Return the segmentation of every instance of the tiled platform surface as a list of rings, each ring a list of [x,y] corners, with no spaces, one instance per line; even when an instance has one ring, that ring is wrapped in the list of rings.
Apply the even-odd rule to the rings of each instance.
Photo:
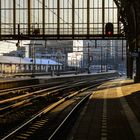
[[[91,96],[89,101],[81,114],[68,138],[68,140],[140,140],[140,83],[136,83],[136,85],[132,80],[124,79],[117,79],[105,83],[98,88],[97,91],[93,92],[93,95]]]

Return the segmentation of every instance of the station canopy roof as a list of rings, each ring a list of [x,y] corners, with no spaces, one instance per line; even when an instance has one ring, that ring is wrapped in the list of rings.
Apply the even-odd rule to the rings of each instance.
[[[18,57],[4,56],[0,56],[0,63],[1,63],[5,64],[3,63],[8,64],[33,64],[33,59],[32,58],[28,58],[24,57],[26,58]],[[35,64],[41,65],[39,64],[46,65],[59,65],[57,64],[61,65],[62,65],[62,64],[50,59],[46,59],[42,58],[44,59],[40,58],[42,59],[36,58],[35,60]]]

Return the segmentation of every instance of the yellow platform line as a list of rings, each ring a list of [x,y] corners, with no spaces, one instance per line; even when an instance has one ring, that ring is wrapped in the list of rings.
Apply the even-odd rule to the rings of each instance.
[[[117,90],[118,95],[121,95],[120,101],[124,111],[129,123],[132,130],[135,136],[136,140],[140,140],[140,124],[132,110],[128,104],[126,100],[123,96],[122,90],[121,87],[118,87]]]

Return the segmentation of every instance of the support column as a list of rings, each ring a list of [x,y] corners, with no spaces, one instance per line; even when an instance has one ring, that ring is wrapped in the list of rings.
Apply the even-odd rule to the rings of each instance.
[[[2,63],[0,63],[0,73],[2,73]]]
[[[1,0],[0,1],[0,41],[1,39]]]
[[[133,78],[132,74],[133,76],[132,72],[133,74],[133,58],[130,56],[128,56],[127,59],[127,78],[133,79],[131,78]]]
[[[30,35],[30,31],[31,31],[30,27],[31,23],[31,0],[28,0],[28,35]]]
[[[16,32],[16,0],[13,0],[13,33],[15,36]]]
[[[128,46],[127,44],[127,78],[128,78],[132,79],[133,77],[133,57],[129,54],[134,51],[132,51],[133,46],[130,42]]]
[[[136,40],[136,47],[137,49],[138,57],[136,57],[136,75],[134,79],[135,82],[140,82],[140,35]]]
[[[42,3],[42,19],[43,31],[43,38],[45,34],[45,0],[43,0]]]
[[[90,21],[90,8],[89,10],[90,4],[90,0],[87,0],[87,37],[88,35],[87,39],[89,39],[90,27],[90,23],[89,25]]]
[[[104,37],[104,29],[105,27],[104,28],[105,22],[105,8],[104,10],[105,4],[105,0],[102,0],[102,34]]]
[[[74,39],[74,35],[75,25],[75,0],[72,0],[72,39]]]
[[[57,39],[59,39],[60,31],[60,0],[57,0]]]

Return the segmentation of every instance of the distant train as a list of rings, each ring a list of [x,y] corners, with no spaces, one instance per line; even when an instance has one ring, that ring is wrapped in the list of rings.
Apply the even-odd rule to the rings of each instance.
[[[63,65],[62,64],[50,59],[35,59],[35,60],[34,62],[32,58],[10,57],[12,56],[0,56],[0,73],[2,74],[19,73],[29,72],[29,73],[33,71],[34,70],[36,72],[44,72],[57,71],[59,68],[60,72],[63,68]]]

